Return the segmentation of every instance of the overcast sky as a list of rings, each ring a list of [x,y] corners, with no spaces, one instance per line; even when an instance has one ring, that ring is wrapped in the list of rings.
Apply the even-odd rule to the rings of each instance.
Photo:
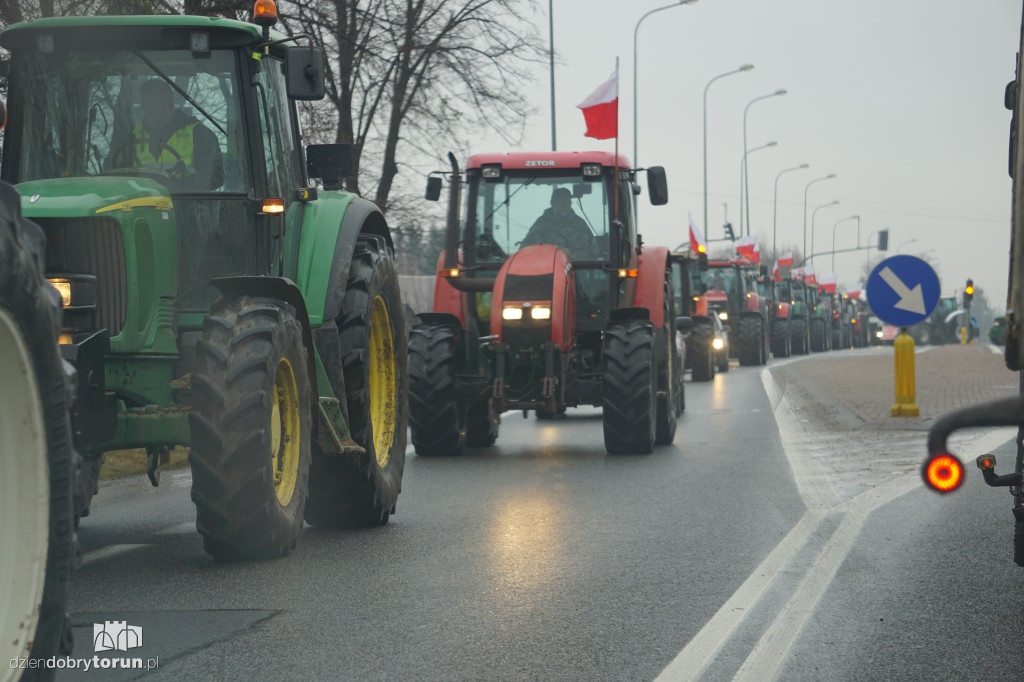
[[[830,250],[835,222],[859,214],[862,246],[879,229],[890,228],[889,253],[925,254],[936,265],[945,296],[961,288],[970,275],[998,310],[1005,306],[1012,185],[1007,175],[1009,112],[1003,108],[1003,87],[1013,79],[1023,6],[1020,0],[700,0],[696,4],[673,7],[647,17],[638,31],[639,163],[666,166],[670,190],[670,204],[654,208],[641,196],[641,230],[647,242],[673,247],[687,238],[687,213],[703,224],[702,95],[712,77],[751,62],[755,69],[715,81],[708,93],[708,237],[721,238],[725,203],[730,221],[739,229],[739,176],[743,147],[743,110],[751,99],[785,88],[789,94],[754,103],[748,111],[748,148],[777,140],[778,146],[750,154],[751,230],[771,247],[775,182],[778,172],[807,162],[811,168],[782,175],[778,183],[778,245],[799,247],[803,239],[804,196],[807,182],[834,172],[837,178],[811,185],[808,195],[808,232],[813,208],[838,199],[840,204],[817,211],[815,251]],[[584,138],[583,116],[575,106],[608,77],[620,57],[620,151],[633,157],[633,31],[643,13],[670,3],[666,0],[554,0],[557,138],[559,151],[614,148],[614,142]],[[551,143],[548,70],[538,66],[534,107],[521,150],[549,150]],[[852,286],[859,280],[867,252],[835,256],[840,283]],[[837,227],[837,249],[855,246],[858,222],[850,220]],[[488,137],[470,145],[471,152],[507,150],[499,138]],[[547,0],[541,0],[537,26],[547,35]],[[831,270],[828,256],[815,260],[818,272]]]

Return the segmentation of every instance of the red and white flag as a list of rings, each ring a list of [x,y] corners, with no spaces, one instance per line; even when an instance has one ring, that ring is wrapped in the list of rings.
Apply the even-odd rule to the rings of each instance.
[[[822,275],[818,280],[819,288],[823,291],[832,293],[836,292],[837,276],[835,272],[831,272]]]
[[[581,103],[577,107],[582,110],[585,119],[586,129],[585,136],[597,139],[608,139],[617,137],[618,133],[618,63],[611,77],[594,91]]]
[[[760,262],[760,251],[758,237],[755,235],[748,235],[737,240],[735,246],[736,251],[740,256],[748,259],[751,263],[755,264]]]
[[[696,253],[707,253],[707,247],[706,242],[699,227],[694,222],[691,214],[688,214],[689,223],[690,247],[691,252]]]
[[[792,267],[794,258],[792,252],[789,252],[779,257],[778,258],[773,268],[773,275],[776,280],[781,280],[789,276],[791,267]]]
[[[804,280],[806,284],[811,285],[817,285],[817,281],[816,276],[813,265],[808,265],[803,268]]]

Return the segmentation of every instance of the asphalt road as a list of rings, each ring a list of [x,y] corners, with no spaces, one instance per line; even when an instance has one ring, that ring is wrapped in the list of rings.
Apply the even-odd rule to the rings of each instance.
[[[72,607],[77,657],[93,657],[93,624],[117,620],[144,627],[144,646],[124,655],[159,661],[146,679],[554,680],[749,679],[754,680],[1023,679],[1021,624],[1024,620],[1024,570],[1012,565],[1010,500],[1006,492],[987,489],[973,469],[964,491],[942,498],[922,489],[915,470],[924,453],[922,431],[837,431],[821,414],[823,398],[803,392],[790,375],[798,367],[774,362],[775,374],[739,367],[707,384],[686,383],[687,406],[674,444],[647,456],[607,456],[603,449],[599,411],[572,409],[566,419],[544,423],[506,413],[497,445],[460,458],[419,458],[410,451],[397,515],[383,529],[337,532],[305,529],[293,554],[276,561],[223,565],[206,556],[196,533],[187,472],[168,472],[158,490],[139,478],[103,487],[80,531],[86,562],[74,577]],[[960,441],[967,455],[1006,440],[1006,433],[977,432]],[[128,679],[140,671],[62,673],[59,679]]]

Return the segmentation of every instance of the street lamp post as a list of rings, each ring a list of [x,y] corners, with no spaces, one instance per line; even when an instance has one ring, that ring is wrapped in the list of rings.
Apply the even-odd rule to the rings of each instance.
[[[833,179],[837,176],[833,173],[828,175],[821,177],[811,181],[806,185],[805,190],[803,221],[803,233],[802,252],[805,258],[807,257],[808,253],[806,249],[807,245],[807,203],[808,191],[811,185],[826,180]],[[813,241],[813,233],[812,235],[812,243]]]
[[[719,75],[714,77],[706,84],[703,94],[703,195],[704,217],[703,221],[704,229],[704,234],[708,235],[708,194],[707,171],[707,95],[711,84],[724,77],[751,70],[755,67],[751,64],[744,64],[737,69]]]
[[[638,72],[637,65],[637,45],[638,31],[643,20],[652,14],[678,6],[692,4],[698,0],[678,0],[677,2],[650,10],[641,16],[635,27],[634,34],[633,57],[633,122],[634,126],[633,147],[633,158],[634,168],[639,168],[637,145],[637,76]]]
[[[804,163],[797,166],[780,171],[776,176],[774,188],[773,215],[773,240],[772,249],[773,253],[777,253],[776,245],[777,223],[777,197],[779,180],[783,174],[807,168],[809,167],[809,163]]]
[[[834,200],[831,202],[820,205],[812,211],[811,240],[811,251],[810,255],[813,256],[814,252],[814,233],[816,213],[821,209],[839,204],[839,200]],[[805,255],[802,262],[806,262],[809,256]]]
[[[857,221],[858,228],[857,245],[859,248],[860,222],[860,215],[854,215],[840,220],[835,223],[833,227],[833,237],[832,244],[831,265],[833,272],[835,268],[834,262],[835,256],[835,251],[836,229],[841,223],[853,220]]]
[[[744,110],[743,121],[744,165],[742,174],[745,180],[745,186],[746,234],[749,236],[750,231],[749,226],[749,179],[748,169],[746,163],[747,139],[747,117],[750,107],[756,102],[778,96],[787,94],[786,89],[779,89],[772,93],[755,98],[749,101]],[[743,198],[741,194],[741,222],[740,220],[741,232],[743,227],[743,213],[744,209]]]
[[[764,145],[747,150],[744,144],[744,154],[741,160],[740,179],[740,236],[743,236],[743,187],[745,186],[746,178],[747,157],[757,151],[767,148],[777,146],[777,141],[770,141]]]
[[[895,250],[896,253],[899,254],[901,248],[907,244],[916,242],[918,240],[915,238],[908,240],[901,243]]]

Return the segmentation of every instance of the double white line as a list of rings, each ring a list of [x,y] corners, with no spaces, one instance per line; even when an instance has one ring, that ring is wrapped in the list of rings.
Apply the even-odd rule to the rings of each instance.
[[[793,593],[735,675],[734,680],[754,680],[758,682],[778,679],[793,646],[856,540],[870,513],[922,484],[916,472],[895,475],[884,483],[842,503],[821,465],[802,448],[801,428],[780,387],[765,367],[761,376],[778,424],[782,444],[807,511],[802,518],[658,677],[658,681],[694,680],[701,676],[778,577],[831,513],[842,514],[842,519]],[[1012,430],[988,431],[972,443],[971,450],[980,455],[1012,438]]]

